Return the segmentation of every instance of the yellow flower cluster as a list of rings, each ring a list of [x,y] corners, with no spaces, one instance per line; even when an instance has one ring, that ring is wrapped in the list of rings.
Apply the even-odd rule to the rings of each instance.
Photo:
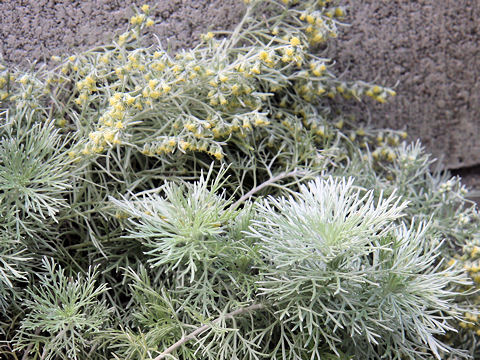
[[[214,33],[212,32],[208,32],[205,34],[200,35],[200,38],[204,41],[206,42],[213,39],[214,37]]]
[[[311,61],[310,68],[311,72],[314,76],[318,77],[323,75],[327,68],[324,62],[313,61],[312,63]]]
[[[87,76],[86,78],[78,82],[77,82],[76,86],[79,91],[86,91],[90,93],[96,90],[96,81],[94,77],[92,76]]]
[[[300,20],[305,21],[307,24],[304,30],[308,37],[309,41],[311,45],[316,45],[325,42],[329,35],[333,37],[336,36],[334,31],[329,31],[327,26],[320,13],[315,12],[313,13],[302,13],[300,16]]]
[[[382,87],[376,85],[371,88],[367,90],[365,94],[368,96],[381,103],[385,103],[387,100],[387,96],[392,96],[392,97],[396,95],[396,91]]]
[[[448,180],[448,181],[441,184],[440,184],[439,188],[439,192],[442,193],[448,192],[452,191],[454,184],[455,183],[451,180]]]
[[[133,25],[140,25],[144,22],[146,18],[145,14],[139,14],[132,16],[130,19],[130,23]]]
[[[289,46],[283,47],[281,50],[282,54],[281,61],[285,63],[295,62],[299,68],[302,64],[304,59],[303,56],[301,49],[297,46],[293,46],[290,44]],[[296,41],[293,42],[296,43]]]
[[[466,321],[461,321],[459,322],[459,326],[465,329],[469,329],[474,331],[476,334],[480,336],[480,327],[478,321],[479,320],[478,315],[467,312],[468,313],[464,313]]]
[[[109,147],[121,143],[120,134],[126,127],[127,112],[135,110],[141,110],[143,106],[137,97],[132,96],[127,93],[115,93],[109,100],[109,108],[98,120],[99,126],[97,130],[90,133],[89,136],[89,142],[86,144],[81,152],[83,155],[87,155],[104,152],[107,146]]]
[[[144,155],[151,156],[173,153],[176,148],[180,149],[182,152],[193,151],[204,152],[214,157],[218,160],[223,159],[224,155],[220,146],[216,144],[209,144],[207,141],[187,138],[181,139],[179,140],[174,137],[167,137],[159,143],[152,143],[144,145],[142,152]]]
[[[467,271],[476,284],[480,284],[480,247],[475,246],[465,248],[465,255],[460,258],[464,260],[464,270]],[[452,259],[449,263],[449,265],[452,265],[452,262],[455,263],[455,260]],[[465,215],[459,214],[464,218],[465,218]]]
[[[145,104],[149,105],[153,105],[152,101],[148,99],[156,100],[162,96],[167,94],[171,91],[172,87],[168,84],[164,82],[160,82],[156,79],[152,79],[148,81],[148,85],[142,90],[142,96],[145,100]]]
[[[0,101],[6,100],[7,99],[9,95],[8,91],[5,91],[3,90],[6,86],[9,82],[13,82],[15,79],[14,75],[12,74],[9,75],[8,73],[4,72],[3,72],[1,77],[0,75],[0,91]],[[2,65],[0,65],[3,68],[0,68],[0,70],[4,70]]]
[[[274,58],[275,56],[273,52],[268,52],[264,50],[263,50],[258,54],[258,58],[265,64],[270,67],[273,67],[275,64],[275,60]]]
[[[143,150],[142,151],[143,154],[149,156],[160,155],[164,154],[171,153],[176,149],[177,143],[177,139],[174,137],[166,137],[164,140],[159,143],[152,143],[144,146]]]

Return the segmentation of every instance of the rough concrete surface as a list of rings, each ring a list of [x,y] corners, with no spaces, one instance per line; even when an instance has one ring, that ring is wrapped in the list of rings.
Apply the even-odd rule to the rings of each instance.
[[[455,169],[480,164],[480,0],[343,0],[351,8],[347,20],[352,26],[344,29],[344,35],[330,45],[328,54],[337,60],[339,72],[348,69],[347,78],[374,81],[393,87],[398,81],[397,91],[399,95],[388,105],[361,104],[354,106],[353,111],[361,118],[369,118],[375,125],[407,129],[412,139],[420,137],[431,153],[442,158],[447,167]],[[210,29],[233,28],[243,10],[242,0],[124,0],[2,0],[0,4],[0,51],[7,62],[25,66],[29,61],[46,59],[52,55],[68,54],[106,42],[126,28],[132,5],[149,4],[157,24],[154,29],[164,45],[169,44],[173,49],[193,45],[200,34]]]
[[[336,43],[332,52],[340,67],[349,69],[348,76],[381,83],[391,86],[399,82],[397,89],[399,95],[387,105],[373,106],[370,115],[377,125],[395,128],[406,127],[410,134],[421,138],[424,145],[437,157],[442,158],[447,166],[454,169],[480,164],[480,0],[362,0],[345,0],[351,11],[347,21],[352,25]]]
[[[133,13],[133,6],[150,5],[151,9],[150,16],[157,22],[153,29],[166,48],[168,44],[173,50],[191,46],[199,39],[199,34],[211,29],[217,30],[233,27],[238,21],[243,10],[243,2],[238,0],[70,0],[0,0],[0,52],[6,62],[25,66],[30,61],[48,59],[52,55],[69,54],[110,42],[114,35],[125,31],[130,17]]]

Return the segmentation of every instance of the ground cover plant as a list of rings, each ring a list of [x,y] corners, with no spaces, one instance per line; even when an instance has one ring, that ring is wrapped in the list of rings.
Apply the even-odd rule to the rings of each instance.
[[[407,144],[405,132],[373,129],[343,111],[347,101],[386,101],[396,93],[391,88],[336,76],[334,62],[328,59],[327,39],[335,37],[347,9],[333,1],[264,1],[246,1],[246,15],[232,32],[206,33],[196,48],[171,54],[159,45],[143,47],[142,36],[152,23],[147,5],[136,11],[129,29],[111,44],[59,60],[57,69],[27,72],[1,68],[0,184],[0,289],[2,356],[14,359],[438,359],[477,355],[478,320],[476,286],[479,279],[478,214],[459,179],[432,169],[432,161],[418,143]]]

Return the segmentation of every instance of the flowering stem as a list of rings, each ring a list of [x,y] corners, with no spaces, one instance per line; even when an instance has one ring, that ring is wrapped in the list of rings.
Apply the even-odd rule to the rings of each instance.
[[[238,37],[240,33],[240,32],[244,25],[246,21],[246,20],[250,18],[251,11],[252,7],[248,6],[245,14],[240,22],[236,27],[233,32],[224,49],[224,53],[225,55],[227,50],[233,48],[234,46],[238,41]]]
[[[194,338],[204,332],[217,323],[221,321],[222,317],[219,317],[211,322],[211,324],[207,324],[200,327],[191,333],[184,337],[168,348],[165,351],[152,360],[160,360],[165,358],[169,354],[181,346],[188,341]],[[247,307],[238,309],[225,315],[224,318],[232,318],[243,313],[256,310],[263,309],[265,305],[261,304],[254,304]]]

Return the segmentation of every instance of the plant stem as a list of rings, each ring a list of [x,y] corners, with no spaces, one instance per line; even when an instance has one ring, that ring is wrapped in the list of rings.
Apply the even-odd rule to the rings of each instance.
[[[230,38],[227,42],[224,48],[224,56],[226,56],[227,50],[233,48],[234,46],[238,41],[238,37],[242,28],[247,20],[250,16],[252,9],[252,7],[248,6],[244,15],[242,19],[238,25],[235,28]]]
[[[221,321],[222,317],[219,317],[211,322],[211,324],[207,324],[200,327],[186,336],[184,337],[168,348],[153,360],[160,360],[165,358],[169,354],[181,346],[188,341],[194,338],[207,330],[215,324]],[[224,318],[232,318],[243,313],[256,310],[263,309],[265,305],[261,304],[254,304],[247,307],[238,309],[225,315]]]
[[[34,345],[33,341],[27,348],[25,351],[23,356],[21,360],[28,360],[28,357],[31,350]],[[35,333],[36,337],[41,331],[40,327],[36,328]]]
[[[295,170],[287,173],[284,172],[266,181],[252,189],[233,204],[232,206],[234,209],[240,205],[243,202],[249,198],[254,194],[264,188],[275,182],[287,177],[290,177],[298,174],[298,171]]]

